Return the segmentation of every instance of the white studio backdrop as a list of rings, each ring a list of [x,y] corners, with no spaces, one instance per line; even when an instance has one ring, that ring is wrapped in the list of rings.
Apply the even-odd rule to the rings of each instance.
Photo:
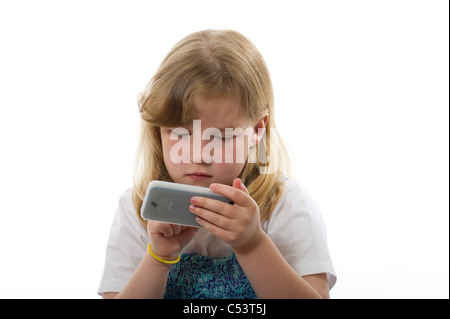
[[[449,298],[449,6],[448,1],[73,1],[0,1],[0,298],[95,298],[102,271],[107,237],[120,194],[132,185],[132,173],[138,127],[137,95],[142,91],[164,56],[175,43],[189,33],[208,28],[237,30],[249,37],[263,54],[271,72],[275,91],[277,124],[295,158],[296,175],[309,189],[319,204],[327,226],[330,248],[339,279],[331,292],[332,298]]]

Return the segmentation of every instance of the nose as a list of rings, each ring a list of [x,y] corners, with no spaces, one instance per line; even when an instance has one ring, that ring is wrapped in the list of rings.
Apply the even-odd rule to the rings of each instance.
[[[203,148],[200,142],[199,145],[200,143],[200,147],[194,144],[196,143],[195,141],[191,144],[193,145],[192,148],[191,152],[192,156],[191,161],[194,163],[202,163],[202,150]]]
[[[192,156],[191,160],[192,160],[193,163],[207,164],[211,164],[210,163],[204,161],[204,156],[202,156],[203,150],[205,146],[209,141],[205,141],[201,139],[200,140],[196,140],[194,139],[191,144],[192,146],[191,152]]]

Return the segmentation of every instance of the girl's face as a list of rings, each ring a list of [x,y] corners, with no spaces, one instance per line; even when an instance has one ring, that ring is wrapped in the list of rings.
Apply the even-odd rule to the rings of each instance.
[[[234,179],[238,177],[244,166],[248,156],[248,149],[256,143],[257,137],[254,128],[258,132],[257,128],[264,128],[267,122],[267,116],[255,123],[247,119],[240,111],[238,103],[232,100],[216,98],[206,100],[201,98],[196,106],[197,115],[195,120],[188,125],[181,127],[161,127],[161,137],[164,161],[167,170],[174,182],[178,183],[208,187],[212,182],[231,185]]]

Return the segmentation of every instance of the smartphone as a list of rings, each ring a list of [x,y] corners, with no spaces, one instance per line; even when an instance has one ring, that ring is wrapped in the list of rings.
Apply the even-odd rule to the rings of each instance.
[[[196,216],[189,211],[190,199],[194,196],[206,197],[222,201],[223,202],[233,204],[231,200],[224,196],[213,192],[208,188],[155,180],[149,183],[146,192],[141,209],[141,215],[143,219],[201,228],[202,226],[195,220]]]

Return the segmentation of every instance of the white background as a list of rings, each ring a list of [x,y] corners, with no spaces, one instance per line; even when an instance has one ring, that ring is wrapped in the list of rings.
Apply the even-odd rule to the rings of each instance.
[[[73,1],[0,1],[0,298],[95,298],[103,267],[105,246],[119,195],[132,184],[132,173],[139,121],[136,100],[168,50],[185,35],[205,28],[231,28],[242,32],[256,44],[265,58],[271,72],[276,96],[277,123],[296,160],[296,174],[314,195],[326,220],[330,248],[338,276],[337,284],[331,292],[332,298],[449,298],[449,3],[444,0],[422,1]]]

